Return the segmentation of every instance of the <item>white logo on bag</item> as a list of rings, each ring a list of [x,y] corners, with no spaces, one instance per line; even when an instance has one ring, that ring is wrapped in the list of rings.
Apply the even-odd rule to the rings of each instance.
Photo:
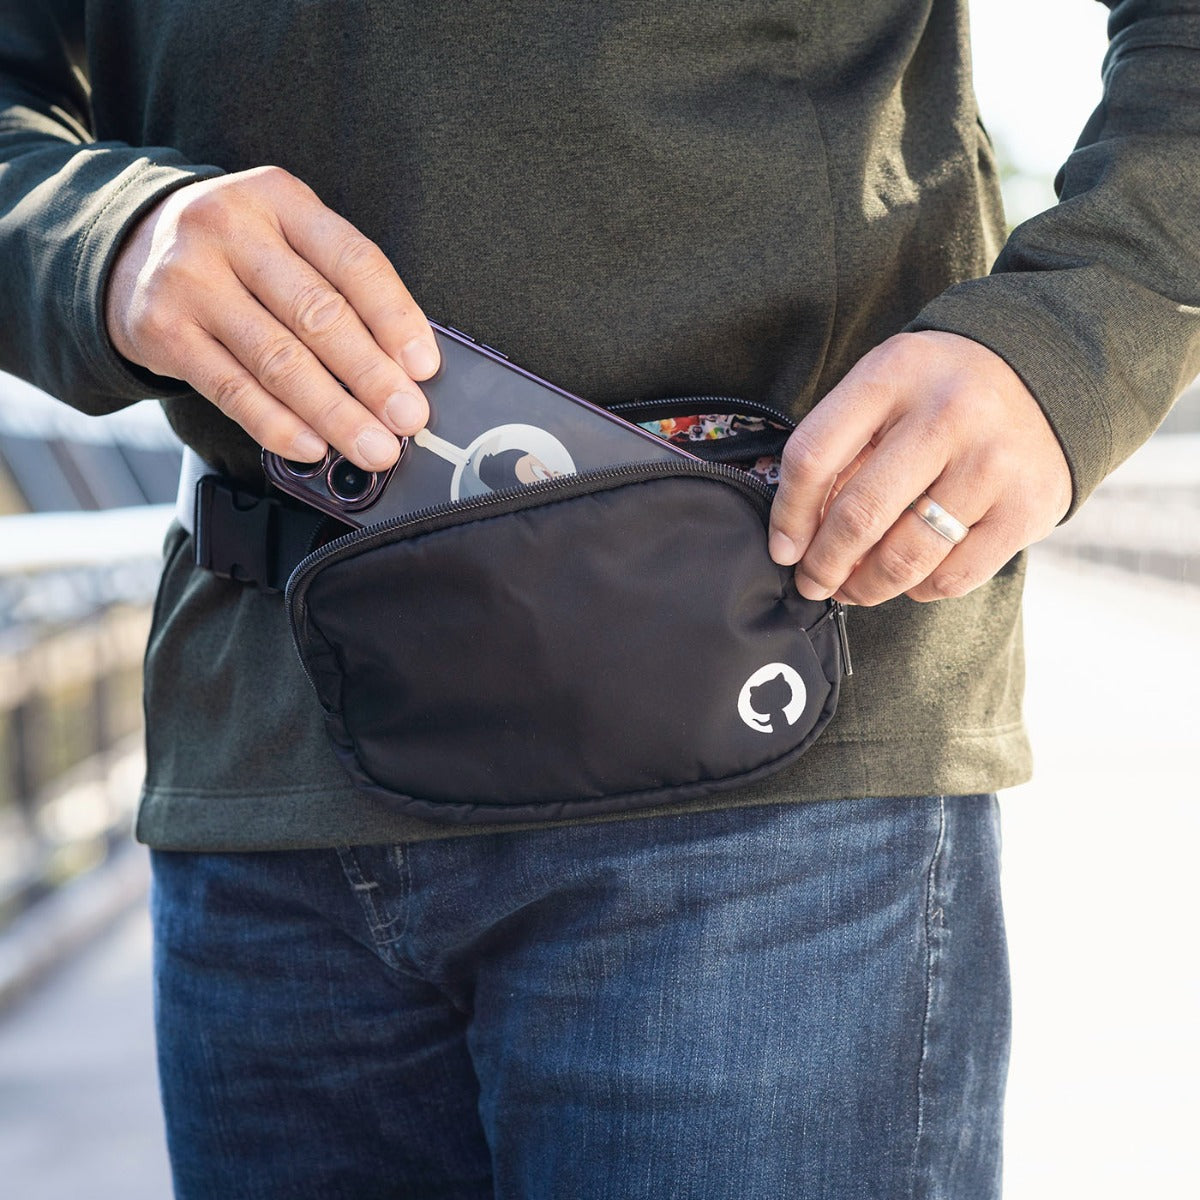
[[[781,711],[788,727],[795,724],[804,710],[808,691],[800,674],[788,664],[776,662],[765,665],[751,675],[742,687],[738,700],[738,714],[750,729],[769,734],[775,731],[772,717]],[[781,699],[785,687],[789,693],[786,702]],[[756,705],[769,709],[765,714]]]

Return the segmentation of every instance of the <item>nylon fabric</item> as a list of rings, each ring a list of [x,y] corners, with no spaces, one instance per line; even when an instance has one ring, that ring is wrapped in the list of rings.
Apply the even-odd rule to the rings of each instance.
[[[339,757],[359,787],[432,820],[535,819],[637,808],[751,781],[797,757],[831,720],[841,675],[836,624],[829,604],[802,599],[788,571],[771,562],[764,547],[765,497],[757,504],[715,469],[689,463],[686,475],[670,464],[651,465],[633,482],[582,475],[514,500],[448,510],[431,529],[364,530],[299,565],[287,595],[298,647],[320,698]],[[678,545],[678,530],[694,523],[712,535],[688,551]]]

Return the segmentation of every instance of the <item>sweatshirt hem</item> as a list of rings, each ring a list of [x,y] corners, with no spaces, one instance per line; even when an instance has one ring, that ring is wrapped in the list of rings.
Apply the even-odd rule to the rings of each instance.
[[[1027,782],[1032,771],[1025,728],[1018,725],[995,731],[991,736],[953,735],[932,743],[883,738],[872,741],[845,741],[824,745],[819,770],[807,771],[804,759],[758,783],[685,802],[661,804],[645,809],[564,820],[476,825],[441,824],[404,815],[351,788],[242,791],[233,793],[149,784],[143,789],[136,827],[136,839],[158,850],[225,852],[328,848],[341,845],[383,844],[495,833],[517,833],[560,826],[666,816],[775,803],[798,803],[894,796],[986,794]],[[886,753],[870,754],[872,746],[887,747]]]

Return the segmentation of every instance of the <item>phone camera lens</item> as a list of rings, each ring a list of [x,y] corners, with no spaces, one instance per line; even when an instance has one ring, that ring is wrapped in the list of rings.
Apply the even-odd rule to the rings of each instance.
[[[343,457],[338,457],[330,468],[327,479],[329,490],[335,497],[344,502],[350,503],[360,500],[367,495],[376,484],[377,474],[363,469]]]
[[[327,463],[328,453],[320,459],[310,462],[288,459],[283,459],[282,463],[287,472],[297,478],[310,478],[320,473]]]

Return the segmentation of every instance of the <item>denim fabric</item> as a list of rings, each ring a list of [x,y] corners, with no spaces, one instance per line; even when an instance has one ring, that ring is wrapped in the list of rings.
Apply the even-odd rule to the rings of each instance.
[[[153,901],[160,1072],[177,1195],[183,1200],[256,1198],[497,1197],[507,1200],[942,1198],[980,1200],[999,1196],[1000,1122],[1009,1030],[1007,962],[998,884],[999,833],[995,797],[926,797],[769,806],[381,846],[239,854],[155,853]]]

